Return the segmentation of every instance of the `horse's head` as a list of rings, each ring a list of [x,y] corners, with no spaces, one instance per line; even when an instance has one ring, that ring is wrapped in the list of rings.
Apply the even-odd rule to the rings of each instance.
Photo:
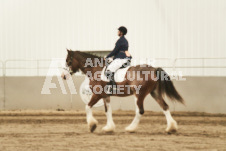
[[[69,77],[69,73],[71,75],[75,73],[79,70],[79,63],[75,58],[75,52],[71,50],[69,50],[67,49],[68,54],[67,55],[66,62],[66,66],[65,71],[61,74],[63,75],[61,75],[63,79],[67,79]]]

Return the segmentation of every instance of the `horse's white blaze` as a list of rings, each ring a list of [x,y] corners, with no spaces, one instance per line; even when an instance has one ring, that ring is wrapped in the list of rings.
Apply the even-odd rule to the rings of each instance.
[[[129,126],[124,129],[129,132],[134,132],[138,126],[142,115],[139,113],[139,109],[137,103],[137,98],[135,98],[135,99],[136,113],[135,111],[136,114],[132,122]]]
[[[102,128],[103,131],[108,132],[113,132],[115,130],[115,126],[112,116],[112,111],[110,103],[106,103],[107,109],[106,115],[107,119],[107,122],[106,126]]]
[[[92,114],[92,110],[90,106],[86,105],[86,114],[87,122],[90,129],[93,125],[94,125],[98,123],[96,119],[94,118]]]
[[[167,122],[167,126],[166,130],[167,132],[176,131],[178,129],[177,124],[177,122],[173,119],[169,110],[163,111],[164,115],[165,114]]]

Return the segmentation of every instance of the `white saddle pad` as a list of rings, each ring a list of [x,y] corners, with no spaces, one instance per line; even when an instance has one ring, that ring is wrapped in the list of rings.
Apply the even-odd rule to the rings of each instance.
[[[114,75],[114,78],[115,82],[123,82],[125,80],[125,76],[127,71],[131,66],[128,66],[128,67],[120,69],[118,69]],[[106,66],[105,66],[102,71],[101,74],[101,80],[104,81],[109,82],[109,81],[105,75],[104,73],[106,68]]]

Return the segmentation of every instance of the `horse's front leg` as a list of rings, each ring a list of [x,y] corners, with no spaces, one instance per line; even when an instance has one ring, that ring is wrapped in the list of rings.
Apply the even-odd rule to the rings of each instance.
[[[89,132],[93,132],[96,128],[98,123],[96,119],[94,118],[92,113],[92,109],[91,109],[93,105],[94,105],[99,101],[101,97],[97,95],[93,94],[93,95],[89,103],[88,104],[87,106],[86,104],[86,116],[89,130],[91,131]]]
[[[106,97],[108,98],[104,98],[105,106],[105,111],[107,119],[107,123],[106,126],[105,126],[101,129],[105,132],[114,132],[115,128],[115,126],[112,116],[112,111],[110,103],[110,97]]]
[[[135,114],[136,113],[134,118],[131,124],[124,129],[128,132],[135,132],[135,131],[137,128],[139,124],[142,114],[144,114],[143,103],[143,98],[139,98],[139,96],[137,100],[137,96],[135,99],[136,112],[135,110]]]

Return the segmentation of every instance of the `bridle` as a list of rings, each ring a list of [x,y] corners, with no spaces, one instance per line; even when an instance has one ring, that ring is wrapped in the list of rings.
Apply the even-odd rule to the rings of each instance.
[[[76,73],[76,71],[74,72],[72,69],[72,62],[73,58],[74,57],[70,56],[70,60],[69,61],[70,65],[68,67],[68,64],[66,60],[65,67],[63,69],[69,72],[70,74],[71,75],[75,73]]]

